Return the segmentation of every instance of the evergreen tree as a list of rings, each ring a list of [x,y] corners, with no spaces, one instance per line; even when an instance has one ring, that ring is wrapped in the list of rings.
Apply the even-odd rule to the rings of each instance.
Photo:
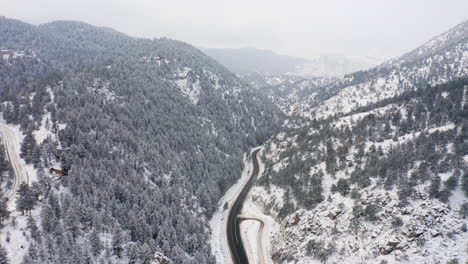
[[[0,227],[3,227],[3,221],[9,217],[11,212],[8,209],[7,203],[7,199],[2,199],[2,201],[0,201]]]
[[[120,228],[117,228],[115,232],[113,233],[112,246],[113,253],[119,258],[123,257],[122,256],[123,248],[124,241],[123,234]]]
[[[8,264],[10,263],[8,259],[6,250],[0,243],[0,264]]]
[[[468,172],[466,169],[463,174],[462,183],[462,188],[466,196],[468,196]]]
[[[430,197],[434,198],[438,198],[440,195],[440,190],[441,180],[440,176],[436,175],[435,174],[432,178],[431,183],[429,189],[429,193]]]
[[[338,181],[336,186],[337,190],[341,195],[346,196],[348,195],[350,191],[350,187],[348,181],[342,178],[341,177]]]
[[[20,184],[20,185],[17,192],[16,209],[22,212],[23,216],[25,212],[29,212],[33,209],[36,204],[37,200],[34,193],[33,192],[27,183],[24,182]]]
[[[33,158],[33,153],[37,146],[36,145],[36,141],[34,136],[32,133],[32,131],[28,131],[30,132],[27,132],[25,137],[21,145],[21,151],[20,156],[28,163],[32,162]]]
[[[31,237],[38,242],[42,241],[41,240],[40,233],[38,226],[37,226],[35,221],[33,217],[31,216],[30,215],[27,219],[27,227],[30,231],[31,233]]]
[[[91,249],[92,254],[95,256],[96,256],[101,252],[102,246],[98,233],[94,228],[89,237],[89,242]]]

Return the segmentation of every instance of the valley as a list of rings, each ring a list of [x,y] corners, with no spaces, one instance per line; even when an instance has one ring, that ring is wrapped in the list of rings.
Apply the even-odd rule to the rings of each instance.
[[[76,264],[233,264],[396,263],[465,263],[468,259],[468,101],[468,20],[460,23],[407,52],[386,61],[370,57],[320,55],[316,60],[282,55],[265,49],[247,48],[203,48],[165,37],[153,38],[134,37],[110,28],[74,21],[56,21],[33,25],[13,18],[0,17],[0,138],[0,193],[0,264],[34,264],[53,263]]]
[[[258,174],[259,170],[258,160],[257,155],[260,150],[258,148],[251,153],[252,158],[253,168],[250,176],[248,180],[242,188],[239,193],[231,203],[228,209],[227,232],[227,238],[231,255],[233,259],[235,264],[243,263],[247,263],[248,259],[246,251],[242,242],[241,234],[240,229],[241,222],[247,219],[240,218],[239,215],[244,203],[244,201],[253,184],[254,181]]]

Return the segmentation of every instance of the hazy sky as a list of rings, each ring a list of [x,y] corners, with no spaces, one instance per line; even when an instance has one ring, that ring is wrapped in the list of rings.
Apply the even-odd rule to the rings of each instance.
[[[310,58],[320,54],[337,53],[352,56],[367,56],[393,57],[413,49],[438,34],[467,19],[468,1],[462,0],[297,0],[169,0],[0,0],[0,15],[36,24],[57,20],[79,20],[99,26],[107,26],[134,36],[153,37],[167,37],[185,41],[197,46],[210,47],[253,47],[273,50],[280,53]]]

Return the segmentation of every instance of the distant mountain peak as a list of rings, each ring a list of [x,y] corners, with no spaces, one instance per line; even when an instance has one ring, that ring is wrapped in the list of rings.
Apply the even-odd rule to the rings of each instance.
[[[364,70],[379,64],[382,60],[377,58],[367,57],[346,56],[341,54],[325,54],[313,59],[308,59],[278,54],[270,50],[259,49],[250,47],[244,48],[227,49],[221,48],[200,48],[207,54],[237,74],[241,75],[258,74],[266,76],[271,76],[288,74],[305,77],[330,77],[339,76],[360,70]]]
[[[301,65],[293,72],[291,74],[308,77],[334,77],[343,75],[361,70],[365,70],[377,65],[382,62],[382,59],[377,58],[368,56],[364,57],[352,56],[347,56],[340,54],[324,54],[314,59],[309,63]]]
[[[468,19],[452,28],[433,38],[414,50],[409,52],[405,54],[400,57],[389,61],[394,62],[398,60],[403,60],[407,62],[421,58],[430,56],[442,50],[451,48],[453,46],[460,45],[464,45],[465,49],[468,48]]]
[[[199,48],[205,53],[219,62],[235,73],[242,75],[256,73],[263,75],[277,75],[286,73],[294,70],[299,65],[310,62],[309,60],[302,58],[277,54],[273,51],[269,50],[248,47],[244,48]]]

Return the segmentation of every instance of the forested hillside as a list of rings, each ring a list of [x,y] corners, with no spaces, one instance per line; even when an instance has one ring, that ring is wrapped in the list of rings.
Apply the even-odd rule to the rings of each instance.
[[[146,39],[134,38],[108,28],[100,28],[81,22],[59,21],[36,26],[0,16],[0,137],[0,188],[4,198],[0,203],[0,263],[145,263],[216,263],[209,244],[211,231],[208,222],[217,208],[227,209],[230,205],[217,202],[242,174],[244,154],[254,146],[263,145],[258,180],[248,196],[245,210],[263,211],[278,228],[271,228],[265,220],[261,226],[274,234],[266,247],[276,263],[398,263],[402,262],[459,263],[468,258],[466,249],[468,216],[468,56],[468,22],[462,23],[412,51],[369,70],[359,71],[340,78],[304,78],[286,75],[247,74],[241,80],[222,65],[188,44],[168,39]],[[296,58],[282,58],[296,65]]]
[[[466,252],[462,242],[467,240],[466,226],[468,211],[468,151],[468,130],[466,97],[468,92],[468,80],[465,78],[437,86],[403,94],[357,110],[352,113],[323,120],[312,121],[300,129],[292,129],[281,133],[266,146],[267,171],[260,181],[257,196],[266,209],[285,225],[281,236],[277,238],[278,246],[273,254],[278,263],[290,259],[326,262],[340,261],[351,258],[373,264],[373,251],[382,260],[391,261],[409,259],[422,259],[429,254],[439,261],[466,258]],[[450,246],[441,251],[440,245]],[[360,242],[355,245],[354,238]]]
[[[0,48],[6,51],[0,62],[0,96],[4,120],[12,126],[19,124],[24,138],[22,145],[22,158],[36,168],[29,185],[24,187],[19,195],[16,208],[26,213],[4,222],[8,227],[30,215],[23,229],[24,248],[15,248],[14,241],[4,242],[8,254],[23,254],[25,263],[214,263],[207,240],[210,231],[207,223],[223,193],[241,174],[243,153],[251,147],[262,143],[271,135],[281,120],[281,113],[266,98],[244,84],[222,66],[188,44],[166,39],[135,39],[115,31],[77,22],[55,22],[38,26],[34,26],[10,19],[0,18]],[[58,167],[66,171],[66,175],[49,174],[49,167]]]
[[[282,129],[265,144],[265,170],[252,194],[252,200],[281,224],[281,228],[273,238],[271,255],[277,263],[399,263],[408,261],[435,263],[460,263],[467,259],[466,247],[468,216],[468,115],[467,95],[468,91],[466,45],[467,33],[466,21],[410,53],[368,71],[355,73],[314,89],[309,97],[294,104]]]

